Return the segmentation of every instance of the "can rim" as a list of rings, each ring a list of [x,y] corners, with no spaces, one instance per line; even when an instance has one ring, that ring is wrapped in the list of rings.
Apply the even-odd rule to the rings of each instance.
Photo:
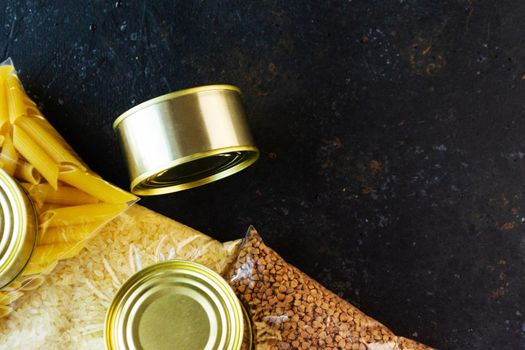
[[[145,101],[133,107],[125,112],[115,119],[112,125],[113,129],[117,129],[118,126],[123,120],[139,111],[152,105],[160,103],[169,100],[192,94],[197,93],[218,90],[228,90],[236,92],[240,94],[241,90],[237,87],[233,85],[225,84],[212,84],[214,85],[209,85],[194,87],[176,91],[153,98]]]
[[[5,283],[0,283],[0,288],[7,286],[21,274],[28,264],[36,246],[36,241],[38,226],[38,220],[33,201],[25,189],[19,185],[17,181],[4,170],[0,168],[0,180],[11,193],[16,205],[16,210],[12,209],[10,214],[16,216],[19,221],[19,228],[17,232],[11,232],[11,234],[16,234],[16,247],[6,252],[9,255],[2,265],[0,265],[0,276],[4,275],[2,278],[8,277]],[[18,258],[25,248],[30,248],[29,252],[18,270],[13,273],[12,269]],[[27,246],[28,238],[31,246]],[[30,232],[32,227],[34,232]]]
[[[247,145],[245,146],[235,146],[215,149],[192,154],[188,156],[176,159],[162,165],[153,170],[141,174],[131,181],[131,192],[140,195],[157,195],[180,191],[193,188],[219,180],[241,171],[256,162],[260,154],[258,147]],[[249,157],[237,164],[206,177],[192,181],[175,185],[141,189],[140,186],[145,180],[174,167],[196,160],[230,152],[241,152]]]
[[[237,317],[240,336],[234,338],[235,349],[240,349],[245,329],[244,317],[246,317],[246,311],[230,285],[219,274],[208,267],[199,263],[193,261],[180,259],[173,259],[150,265],[128,277],[128,279],[120,286],[115,294],[111,303],[106,312],[104,323],[104,341],[106,350],[114,350],[118,349],[111,340],[114,340],[113,327],[118,313],[122,311],[123,306],[115,302],[125,297],[130,292],[130,288],[141,281],[144,283],[144,279],[150,274],[160,270],[172,268],[178,268],[184,270],[192,271],[212,279],[216,283],[216,287],[224,293],[226,298],[236,310],[239,317]],[[252,336],[252,330],[250,329],[250,335]]]

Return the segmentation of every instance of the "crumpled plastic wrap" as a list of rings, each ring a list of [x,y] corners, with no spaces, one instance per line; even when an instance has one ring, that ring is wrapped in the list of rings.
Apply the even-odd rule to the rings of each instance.
[[[0,286],[0,319],[11,313],[15,307],[16,300],[26,293],[38,287],[44,280],[44,275],[51,272],[60,260],[74,257],[98,230],[137,201],[137,197],[110,184],[91,171],[41,113],[35,103],[27,96],[17,75],[12,61],[9,59],[0,64],[0,168],[15,179],[30,199],[31,204],[28,210],[34,209],[38,227],[31,227],[38,230],[35,244],[28,262],[22,272],[6,286]]]
[[[225,276],[251,315],[255,337],[254,341],[256,349],[308,349],[397,350],[428,350],[432,348],[412,340],[396,335],[385,326],[371,318],[312,279],[295,267],[289,264],[273,250],[266,246],[254,228],[250,228],[241,246],[238,257]]]

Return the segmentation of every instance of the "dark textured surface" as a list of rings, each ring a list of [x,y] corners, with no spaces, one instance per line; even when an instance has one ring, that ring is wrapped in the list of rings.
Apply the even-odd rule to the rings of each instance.
[[[212,83],[232,83],[242,88],[252,128],[263,155],[255,166],[235,176],[207,186],[176,194],[144,199],[141,203],[222,240],[239,238],[250,223],[255,225],[269,244],[290,261],[403,336],[409,336],[443,349],[525,349],[525,136],[525,70],[525,3],[517,1],[390,1],[351,0],[345,1],[84,1],[1,1],[0,53],[13,58],[30,95],[40,102],[46,115],[94,169],[117,185],[128,187],[128,179],[110,124],[116,116],[140,101],[181,88]]]

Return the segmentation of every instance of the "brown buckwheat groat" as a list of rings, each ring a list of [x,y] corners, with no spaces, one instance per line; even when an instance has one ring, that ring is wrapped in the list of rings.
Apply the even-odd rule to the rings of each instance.
[[[277,253],[265,245],[255,229],[251,227],[244,241],[237,259],[225,276],[251,314],[254,328],[256,349],[319,349],[384,350],[427,350],[431,348],[412,340],[397,336],[385,326],[364,314],[355,307],[328,290],[280,257]]]

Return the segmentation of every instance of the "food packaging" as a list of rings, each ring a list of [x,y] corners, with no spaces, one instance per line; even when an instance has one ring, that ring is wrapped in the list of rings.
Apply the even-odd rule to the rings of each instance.
[[[242,103],[240,89],[231,85],[209,85],[177,91],[148,100],[130,109],[117,118],[113,125],[127,164],[131,181],[131,191],[139,196],[156,195],[184,190],[210,183],[238,172],[248,167],[258,159],[259,151],[254,143]]]
[[[246,308],[253,323],[255,349],[296,349],[407,350],[428,350],[432,348],[412,340],[396,335],[381,323],[371,318],[312,279],[295,267],[289,264],[273,250],[266,246],[254,228],[250,228],[242,244],[237,258],[225,276]]]
[[[16,309],[11,314],[0,321],[0,349],[51,349],[55,350],[84,349],[105,349],[106,314],[122,286],[131,276],[156,264],[177,259],[198,263],[219,274],[223,274],[235,259],[240,245],[240,240],[221,243],[197,231],[139,205],[135,205],[104,227],[77,256],[60,262],[41,288],[21,297]]]
[[[0,205],[2,216],[0,223],[0,319],[13,311],[17,299],[42,284],[45,275],[51,272],[59,260],[70,258],[76,255],[99,229],[136,202],[137,197],[110,184],[91,171],[41,113],[35,103],[26,95],[12,62],[8,60],[0,64]]]

